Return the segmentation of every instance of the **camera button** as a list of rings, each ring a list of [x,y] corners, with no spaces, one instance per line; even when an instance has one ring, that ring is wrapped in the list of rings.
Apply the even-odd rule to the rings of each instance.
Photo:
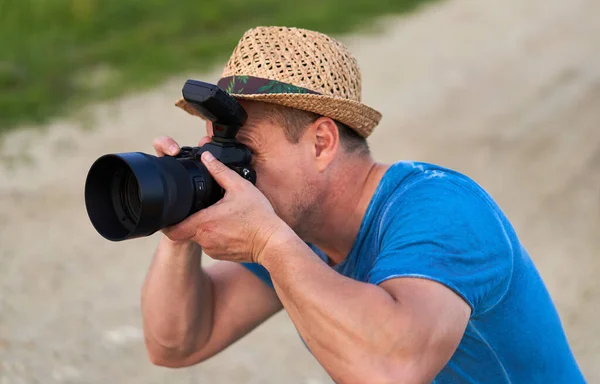
[[[204,192],[205,190],[205,185],[204,181],[200,178],[195,178],[194,180],[196,192]]]

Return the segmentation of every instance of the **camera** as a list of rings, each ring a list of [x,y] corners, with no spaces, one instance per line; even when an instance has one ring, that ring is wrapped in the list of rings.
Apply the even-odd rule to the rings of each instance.
[[[183,98],[194,108],[214,124],[212,141],[200,147],[182,147],[179,155],[159,157],[140,152],[132,152],[102,155],[89,168],[85,184],[85,204],[90,221],[99,234],[110,241],[119,241],[148,236],[163,228],[176,224],[192,214],[215,203],[222,198],[225,192],[214,179],[199,158],[207,150],[224,164],[252,183],[256,184],[256,174],[251,165],[251,151],[234,138],[247,119],[246,111],[233,97],[215,85],[195,80],[187,80],[182,90]]]

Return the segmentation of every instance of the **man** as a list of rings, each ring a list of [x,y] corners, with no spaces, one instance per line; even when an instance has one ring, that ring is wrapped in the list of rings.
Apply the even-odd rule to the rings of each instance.
[[[322,34],[295,28],[261,27],[246,31],[232,55],[218,84],[243,104],[250,118],[237,136],[253,153],[253,165],[257,172],[256,188],[205,152],[202,161],[226,193],[222,200],[164,231],[143,288],[142,301],[145,338],[150,359],[156,364],[171,367],[188,366],[206,360],[240,338],[284,307],[312,354],[337,383],[579,383],[584,381],[567,341],[558,315],[540,276],[505,215],[486,192],[468,177],[449,169],[426,163],[400,162],[390,165],[378,164],[371,158],[366,140],[382,115],[360,102],[361,78],[356,61],[342,44]],[[154,142],[158,155],[178,153],[176,141],[163,136]],[[200,269],[202,250],[219,263]],[[181,99],[176,105],[193,114],[198,114]],[[208,125],[208,135],[199,144],[209,141],[213,128]]]

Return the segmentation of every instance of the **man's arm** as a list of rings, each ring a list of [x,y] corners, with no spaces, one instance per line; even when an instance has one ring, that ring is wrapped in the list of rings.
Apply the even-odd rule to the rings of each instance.
[[[144,284],[142,291],[142,305],[143,324],[146,346],[151,361],[158,365],[173,367],[189,366],[209,358],[240,338],[280,309],[281,303],[274,292],[243,266],[229,262],[218,262],[205,269],[201,267],[201,247],[191,241],[172,241],[169,236],[178,226],[165,229]],[[154,140],[153,145],[158,156],[175,155],[179,152],[179,145],[171,138],[163,136]],[[200,140],[199,147],[211,140],[207,135]],[[207,126],[208,133],[212,134],[212,126]]]
[[[378,286],[359,282],[343,276],[330,268],[320,259],[294,234],[287,232],[283,235],[273,235],[259,259],[260,263],[269,271],[276,290],[284,306],[313,354],[337,383],[420,383],[431,382],[452,356],[462,337],[470,315],[470,308],[466,302],[451,290],[433,281],[413,278],[400,278],[388,280]]]
[[[198,363],[216,354],[246,334],[265,320],[281,309],[281,304],[274,291],[241,265],[230,262],[217,262],[204,269],[201,266],[201,248],[193,242],[175,243],[163,235],[142,289],[142,309],[145,340],[149,357],[154,364],[170,367],[183,367]]]
[[[375,285],[355,281],[339,274],[324,263],[276,214],[265,196],[250,183],[218,161],[208,151],[202,154],[203,163],[215,179],[227,192],[219,203],[198,212],[178,225],[178,229],[169,235],[173,240],[194,240],[214,259],[242,262],[257,262],[268,270],[277,293],[307,345],[333,379],[341,383],[420,383],[430,381],[451,357],[462,337],[469,318],[471,307],[451,290],[431,281],[417,281],[407,277],[392,280],[387,276],[390,283]],[[392,243],[383,261],[392,256],[389,252],[399,252]]]

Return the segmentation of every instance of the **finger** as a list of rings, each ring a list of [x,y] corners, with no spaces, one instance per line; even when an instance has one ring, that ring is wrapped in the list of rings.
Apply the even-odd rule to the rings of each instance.
[[[212,141],[210,136],[204,136],[204,137],[200,139],[198,146],[201,147],[206,144]]]
[[[202,229],[206,224],[212,218],[214,213],[210,206],[197,212],[187,217],[180,222],[169,227],[163,228],[163,232],[172,240],[178,241],[189,240],[197,240],[202,232]]]
[[[209,172],[221,187],[227,191],[235,188],[241,185],[244,180],[242,177],[215,158],[210,152],[207,151],[202,154],[201,159],[204,165],[205,165]]]
[[[180,148],[176,141],[171,138],[167,136],[162,136],[157,138],[153,142],[153,146],[156,152],[159,157],[166,155],[174,156],[178,154],[180,150]]]
[[[210,137],[214,136],[213,135],[213,126],[212,122],[207,120],[206,123],[206,127],[207,135]]]
[[[163,228],[162,231],[170,240],[175,241],[185,241],[190,240],[194,237],[196,233],[196,229],[190,223],[192,215],[182,221],[176,224]]]

